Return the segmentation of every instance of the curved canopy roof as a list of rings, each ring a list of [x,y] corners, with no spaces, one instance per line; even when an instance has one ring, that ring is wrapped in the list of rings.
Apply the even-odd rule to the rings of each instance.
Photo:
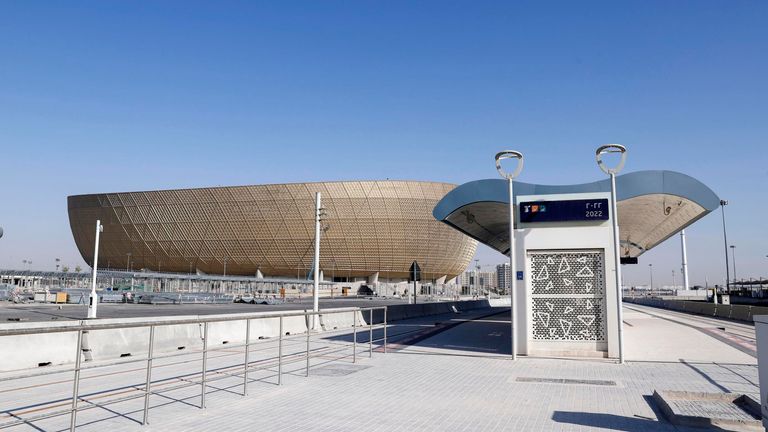
[[[617,176],[616,181],[619,229],[622,256],[637,257],[717,208],[721,200],[710,188],[692,177],[674,171],[639,171]],[[446,194],[434,208],[433,214],[436,219],[443,222],[505,254],[509,253],[509,202],[507,181],[503,179],[485,179],[463,184]],[[573,185],[542,185],[514,182],[514,196],[602,192],[610,192],[610,180],[607,178],[596,182]]]

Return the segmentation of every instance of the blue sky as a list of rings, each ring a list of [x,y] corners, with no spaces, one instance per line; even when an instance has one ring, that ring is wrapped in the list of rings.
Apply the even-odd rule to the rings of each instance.
[[[738,277],[768,276],[768,192],[768,79],[768,3],[756,1],[696,1],[665,2],[361,2],[1,2],[0,11],[0,225],[7,231],[0,243],[0,267],[21,267],[21,259],[31,259],[35,268],[52,268],[55,256],[72,266],[83,263],[73,243],[66,214],[66,196],[79,193],[335,179],[409,179],[463,182],[496,176],[492,157],[499,149],[514,148],[526,153],[526,166],[520,181],[556,184],[584,182],[603,178],[592,157],[598,144],[623,142],[630,150],[626,170],[673,169],[696,177],[732,203],[728,208],[729,242],[736,245]],[[713,213],[688,229],[691,281],[718,283],[724,278],[721,215]],[[640,266],[625,266],[626,283],[647,283],[648,263],[654,263],[655,281],[670,283],[672,270],[679,267],[679,244],[674,238],[642,257]],[[481,265],[502,262],[506,258],[487,249],[480,250]]]

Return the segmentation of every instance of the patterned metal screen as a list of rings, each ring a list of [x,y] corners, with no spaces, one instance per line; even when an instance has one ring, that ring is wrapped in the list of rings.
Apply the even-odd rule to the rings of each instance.
[[[604,297],[605,297],[604,254],[602,250],[588,250],[583,251],[544,251],[527,253],[531,267],[531,275],[533,319],[533,339],[552,341],[589,341],[602,342],[606,341],[605,328]]]

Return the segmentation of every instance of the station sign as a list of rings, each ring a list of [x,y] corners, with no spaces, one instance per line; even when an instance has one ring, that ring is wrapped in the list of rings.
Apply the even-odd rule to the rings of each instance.
[[[609,219],[609,202],[607,198],[600,198],[596,199],[584,199],[552,201],[535,201],[521,202],[519,205],[520,222],[526,223],[549,222],[584,221],[600,221]]]
[[[417,261],[413,261],[413,262],[409,270],[409,282],[412,282],[421,281],[421,269]]]

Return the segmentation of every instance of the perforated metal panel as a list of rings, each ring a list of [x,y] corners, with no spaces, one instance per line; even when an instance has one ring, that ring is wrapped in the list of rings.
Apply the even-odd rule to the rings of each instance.
[[[537,251],[528,253],[531,271],[533,331],[531,336],[535,340],[560,341],[589,341],[602,342],[606,341],[604,299],[605,288],[604,267],[604,254],[602,250],[594,250],[572,251]]]

